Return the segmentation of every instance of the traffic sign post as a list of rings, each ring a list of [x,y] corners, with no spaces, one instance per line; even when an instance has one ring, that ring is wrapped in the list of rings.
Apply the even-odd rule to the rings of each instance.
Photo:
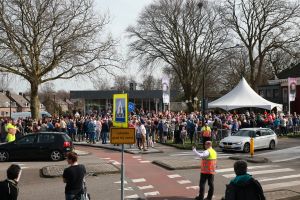
[[[124,144],[135,144],[135,128],[111,128],[110,133],[110,140],[111,144],[120,144],[122,145],[121,164],[121,200],[124,200],[124,174],[125,170],[124,161]]]

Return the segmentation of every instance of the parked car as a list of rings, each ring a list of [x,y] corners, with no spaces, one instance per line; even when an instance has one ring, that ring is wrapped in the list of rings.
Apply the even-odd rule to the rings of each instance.
[[[254,138],[254,149],[265,149],[263,148],[275,149],[278,143],[277,136],[274,131],[268,128],[243,128],[245,129],[241,129],[233,135],[226,137],[220,141],[219,146],[222,150],[226,150],[243,151],[248,153],[250,150],[250,138]]]
[[[2,144],[0,146],[0,161],[16,160],[20,160],[46,159],[50,159],[53,161],[58,161],[64,159],[67,152],[73,151],[73,145],[72,141],[70,137],[64,133],[54,132],[39,132],[41,133],[29,134],[20,138],[13,142]]]

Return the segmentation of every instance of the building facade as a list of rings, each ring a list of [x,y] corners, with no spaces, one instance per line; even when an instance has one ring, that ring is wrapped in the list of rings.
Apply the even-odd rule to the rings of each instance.
[[[85,114],[93,113],[97,112],[99,113],[104,110],[108,111],[112,111],[113,101],[113,94],[119,94],[123,93],[122,91],[115,90],[111,90],[101,91],[94,90],[90,91],[70,91],[70,96],[73,101],[82,101],[82,107],[80,111]],[[136,108],[145,110],[150,111],[163,111],[165,108],[163,103],[162,94],[162,90],[132,90],[123,92],[128,94],[129,98],[129,102],[134,103]],[[171,100],[176,98],[178,93],[171,90]]]
[[[296,113],[300,114],[300,62],[299,64],[285,70],[278,74],[278,76],[272,80],[268,80],[268,85],[265,85],[258,87],[258,91],[259,95],[266,99],[275,103],[279,103],[283,105],[283,111],[287,113],[289,109],[289,101],[288,94],[289,96],[288,87],[288,78],[297,78],[296,95],[295,101],[291,101],[290,104],[290,112],[292,113],[296,112]]]

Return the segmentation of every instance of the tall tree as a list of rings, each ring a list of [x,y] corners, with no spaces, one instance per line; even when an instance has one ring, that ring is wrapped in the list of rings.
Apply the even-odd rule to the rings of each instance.
[[[184,92],[185,98],[193,100],[200,92],[202,84],[202,74],[204,71],[206,78],[209,73],[217,64],[218,60],[222,58],[222,50],[228,39],[227,29],[220,23],[220,17],[214,5],[208,3],[205,5],[195,0],[158,0],[146,7],[141,14],[137,22],[137,25],[128,27],[127,31],[132,42],[130,43],[131,57],[139,59],[141,63],[142,68],[157,66],[164,66],[168,65],[175,73]],[[189,110],[193,110],[193,103],[189,105]]]
[[[290,47],[295,45],[295,43],[299,43],[300,36],[299,27],[300,6],[299,2],[288,0],[226,0],[221,11],[225,25],[228,25],[234,33],[236,37],[247,50],[250,70],[250,84],[255,88],[262,82],[262,78],[266,69],[266,59],[269,52],[278,49],[285,51],[291,51]]]
[[[1,92],[3,89],[3,91],[8,90],[12,79],[9,75],[8,73],[0,73],[0,88]]]
[[[106,16],[97,16],[93,9],[93,0],[7,0],[0,0],[0,71],[14,74],[22,77],[29,82],[31,89],[30,94],[32,118],[37,118],[39,111],[39,101],[38,94],[39,86],[43,83],[57,79],[69,79],[79,75],[85,75],[93,73],[100,69],[109,70],[109,66],[116,66],[115,62],[116,60],[114,48],[115,42],[109,37],[103,37],[108,19]]]

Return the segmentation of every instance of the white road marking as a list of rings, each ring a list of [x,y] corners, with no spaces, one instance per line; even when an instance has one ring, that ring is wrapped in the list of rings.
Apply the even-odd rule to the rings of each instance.
[[[161,194],[157,191],[153,191],[155,192],[150,192],[144,193],[145,197],[151,196],[155,196]]]
[[[25,167],[21,166],[21,169],[26,169],[30,167]]]
[[[12,162],[12,164],[15,164],[20,166],[24,166],[26,164],[20,163]]]
[[[181,181],[176,181],[180,184],[187,184],[192,182],[189,180],[179,180]]]
[[[136,194],[133,195],[125,196],[125,199],[136,199],[140,197]]]
[[[112,158],[103,158],[101,159],[109,160]]]
[[[132,179],[132,182],[135,183],[145,182],[147,181],[143,178],[139,178],[141,179]]]
[[[289,158],[285,159],[277,160],[271,161],[276,163],[279,162],[283,162],[293,160],[300,158],[300,156],[297,156]]]
[[[276,180],[287,179],[296,178],[300,177],[300,174],[295,174],[297,175],[290,175],[278,177],[270,178],[264,177],[266,178],[258,178],[257,180],[260,182],[272,181]]]
[[[294,169],[288,168],[281,168],[281,169],[265,170],[257,171],[249,172],[249,174],[253,175],[268,174],[274,173],[285,172],[295,171]],[[236,176],[235,174],[224,174],[226,175],[222,175],[227,178],[232,178]]]
[[[147,185],[149,186],[139,186],[137,187],[141,190],[150,189],[155,188],[151,185]]]
[[[151,163],[151,161],[140,161],[140,163]]]
[[[264,185],[262,186],[264,190],[271,190],[281,188],[290,187],[300,185],[300,181],[290,181],[292,182],[287,182],[279,183]]]
[[[199,186],[190,186],[185,188],[189,190],[190,189],[198,190],[199,188]]]
[[[277,165],[259,165],[257,166],[250,166],[246,169],[250,170],[253,169],[265,168],[269,168],[280,167]],[[217,169],[216,172],[219,173],[230,172],[232,171],[233,173],[234,169],[232,168],[225,168],[223,169]]]
[[[132,158],[141,158],[141,156],[132,156]]]
[[[141,161],[143,159],[138,159],[136,160]]]
[[[133,188],[132,187],[128,187],[126,188],[125,186],[124,190],[127,191],[133,191]],[[120,190],[122,189],[117,189]]]
[[[113,161],[115,162],[111,162],[113,163],[111,164],[118,165],[122,164],[117,161]]]
[[[122,182],[120,181],[118,181],[116,182],[113,183],[119,184]],[[124,184],[127,184],[127,181],[124,181]]]
[[[178,174],[174,174],[170,175],[166,175],[170,178],[173,179],[173,178],[177,178],[182,177]]]

